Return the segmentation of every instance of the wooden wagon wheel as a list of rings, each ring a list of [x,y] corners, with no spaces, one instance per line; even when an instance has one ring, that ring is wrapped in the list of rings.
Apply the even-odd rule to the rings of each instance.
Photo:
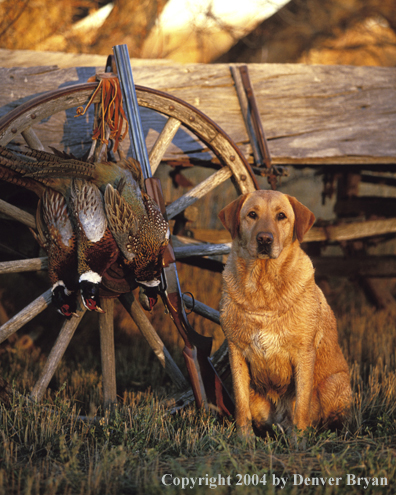
[[[249,166],[238,147],[214,122],[193,106],[171,95],[144,87],[136,86],[137,99],[140,107],[151,109],[165,117],[166,122],[149,153],[151,167],[154,174],[178,130],[181,126],[187,129],[215,154],[222,166],[211,175],[166,207],[169,220],[206,195],[228,179],[232,179],[238,195],[257,189],[257,184]],[[31,149],[44,150],[44,146],[38,137],[34,129],[40,122],[60,112],[86,104],[97,87],[97,83],[85,83],[49,92],[37,97],[18,107],[0,120],[0,145],[5,146],[20,135]],[[113,313],[114,299],[104,299],[102,303],[106,313],[99,316],[104,400],[106,406],[116,401]],[[181,390],[186,388],[187,384],[181,372],[174,362],[139,304],[131,293],[126,297],[122,296],[120,299],[147,340],[177,388]],[[31,393],[31,397],[38,401],[42,398],[49,383],[82,318],[73,318],[65,321],[40,376]],[[6,339],[47,307],[51,301],[51,290],[49,289],[3,325],[0,329],[0,343]],[[4,262],[0,264],[0,273],[35,271],[47,268],[45,257],[25,260]],[[207,244],[190,246],[176,251],[176,256],[202,256],[227,252],[227,245]],[[32,215],[0,199],[0,211],[10,217],[30,227],[35,228],[35,220]],[[193,311],[218,323],[218,312],[195,300]],[[95,102],[99,101],[101,94],[97,94]],[[80,317],[86,310],[78,310]]]

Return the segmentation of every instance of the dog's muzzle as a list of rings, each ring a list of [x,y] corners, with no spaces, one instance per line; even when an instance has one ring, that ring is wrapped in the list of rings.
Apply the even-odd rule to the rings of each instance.
[[[274,240],[273,234],[269,232],[259,232],[256,237],[257,242],[258,246],[258,254],[270,255],[272,248],[272,247]]]

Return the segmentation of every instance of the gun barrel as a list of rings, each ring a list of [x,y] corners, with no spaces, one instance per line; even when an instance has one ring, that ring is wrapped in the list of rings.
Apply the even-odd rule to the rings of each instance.
[[[122,93],[124,109],[129,123],[129,132],[131,143],[136,154],[136,159],[140,162],[144,178],[151,178],[152,174],[150,165],[140,116],[135,88],[127,45],[114,45],[113,50],[119,80]]]

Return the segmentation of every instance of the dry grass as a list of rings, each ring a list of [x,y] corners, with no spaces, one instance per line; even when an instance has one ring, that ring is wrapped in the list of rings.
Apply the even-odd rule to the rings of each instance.
[[[220,421],[204,412],[190,407],[175,416],[168,415],[159,401],[174,390],[151,351],[120,310],[117,314],[116,349],[119,408],[110,415],[105,415],[101,409],[102,391],[95,321],[90,321],[77,334],[51,384],[44,402],[39,405],[28,403],[16,393],[11,408],[0,407],[0,494],[104,494],[155,493],[164,488],[169,493],[185,492],[181,485],[183,479],[201,477],[201,483],[209,485],[191,489],[190,493],[200,493],[217,485],[215,493],[273,493],[275,479],[288,478],[283,493],[393,493],[396,447],[395,395],[396,390],[395,357],[395,314],[386,311],[376,312],[364,303],[350,284],[345,284],[340,296],[332,302],[338,316],[341,343],[351,367],[351,376],[355,397],[352,419],[340,434],[310,430],[306,435],[306,451],[297,450],[279,430],[270,438],[257,438],[255,444],[246,445],[237,438],[232,420]],[[44,362],[43,352],[37,346],[28,350],[14,345],[2,348],[1,374],[20,393],[26,393],[32,386]],[[183,284],[196,285],[215,305],[219,298],[220,276],[201,277],[203,272],[187,267],[181,270]],[[177,361],[183,367],[179,340],[158,302],[154,323]],[[339,486],[324,486],[293,485],[294,474],[312,478],[342,477]],[[358,477],[387,478],[388,486],[347,486],[347,473]],[[84,422],[76,418],[80,414],[96,415],[100,420],[96,422]],[[196,328],[207,335],[214,329],[197,321]],[[163,486],[163,474],[171,474],[164,481],[180,480],[180,485]],[[239,473],[243,476],[250,486],[237,486]],[[218,486],[219,474],[232,485]],[[221,332],[216,328],[216,340],[220,341]]]

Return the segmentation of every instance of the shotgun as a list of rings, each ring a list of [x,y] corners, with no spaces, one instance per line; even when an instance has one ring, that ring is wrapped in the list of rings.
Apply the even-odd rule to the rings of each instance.
[[[209,358],[212,346],[212,338],[203,336],[197,333],[189,323],[184,308],[176,266],[176,261],[172,246],[170,241],[163,256],[163,268],[161,277],[160,292],[162,298],[176,327],[184,341],[183,353],[197,407],[207,407],[211,403],[220,415],[229,415],[233,413],[233,403],[215,370]],[[132,146],[142,169],[147,194],[157,203],[166,221],[167,220],[165,204],[160,179],[153,178],[150,165],[142,127],[128,50],[126,45],[117,45],[112,48],[123,98],[123,104],[129,125],[129,132]]]

